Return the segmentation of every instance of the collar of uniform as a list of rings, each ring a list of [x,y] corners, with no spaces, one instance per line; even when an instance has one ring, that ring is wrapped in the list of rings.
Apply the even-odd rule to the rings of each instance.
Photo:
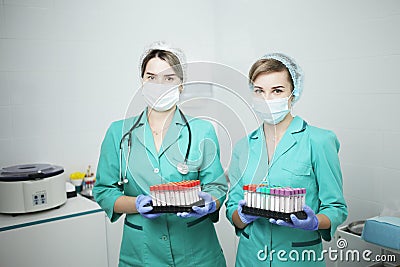
[[[249,139],[253,139],[254,140],[258,139],[263,136],[263,124],[260,125],[262,126],[260,126],[249,135]]]
[[[162,144],[158,153],[156,151],[150,126],[148,122],[148,107],[144,111],[143,115],[139,122],[137,126],[137,130],[132,132],[136,135],[138,139],[149,152],[155,157],[160,156],[173,144],[178,140],[181,135],[181,131],[182,125],[185,125],[183,118],[180,115],[178,108],[176,108],[173,118],[164,138]]]
[[[185,125],[185,123],[180,115],[180,113],[178,109],[178,107],[176,107],[173,118],[172,117],[171,125]],[[142,126],[146,124],[148,124],[148,107],[146,107],[143,114],[142,119],[141,117],[139,124],[138,122],[138,127]]]
[[[177,105],[175,111],[173,118],[171,122],[171,124],[180,125],[185,125],[185,123],[180,113],[179,108]]]
[[[297,133],[302,131],[306,129],[307,123],[302,119],[298,116],[295,116],[286,131],[293,134],[293,133]],[[259,139],[261,136],[261,139],[264,135],[263,124],[261,124],[260,127],[259,127],[251,133],[250,132],[249,138],[252,139]]]
[[[271,166],[284,154],[294,146],[295,146],[298,140],[295,134],[304,131],[304,130],[306,126],[306,122],[302,119],[300,117],[296,116],[297,117],[294,117],[285,133],[280,141],[276,147],[272,161],[269,166]]]
[[[293,134],[301,132],[306,128],[307,123],[302,119],[296,115],[293,119],[277,147],[274,153],[270,167],[276,160],[293,146],[297,143],[296,137]],[[251,145],[252,153],[266,153],[267,156],[265,141],[263,123],[261,126],[252,132],[249,136],[249,141],[256,140],[263,143],[261,150],[258,144],[254,143]]]
[[[305,121],[298,116],[295,116],[289,126],[286,132],[293,133],[291,134],[301,132],[306,129],[307,123]]]

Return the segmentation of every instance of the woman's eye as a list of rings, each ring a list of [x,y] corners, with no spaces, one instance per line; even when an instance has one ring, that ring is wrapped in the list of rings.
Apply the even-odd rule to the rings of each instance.
[[[173,77],[172,77],[167,77],[166,80],[170,82],[175,80],[174,79]]]
[[[262,94],[263,92],[263,90],[261,89],[256,89],[253,91],[257,94]]]
[[[280,89],[275,89],[274,88],[273,93],[278,94],[282,93],[283,91]]]
[[[154,76],[150,75],[147,77],[147,79],[152,80],[156,79],[155,78]]]

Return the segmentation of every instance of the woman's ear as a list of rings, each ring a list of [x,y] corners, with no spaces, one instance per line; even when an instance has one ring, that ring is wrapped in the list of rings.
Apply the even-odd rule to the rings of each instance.
[[[179,86],[179,92],[182,93],[184,88],[183,89],[183,85],[181,83]]]
[[[294,101],[294,97],[296,96],[291,95],[291,97],[289,99],[289,107],[288,105],[289,109],[293,108]]]

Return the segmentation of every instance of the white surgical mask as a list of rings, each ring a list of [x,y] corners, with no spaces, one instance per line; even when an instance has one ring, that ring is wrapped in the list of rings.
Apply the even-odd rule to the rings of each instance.
[[[180,93],[179,90],[179,86],[171,84],[164,84],[145,82],[142,87],[142,93],[144,97],[145,101],[149,107],[157,111],[165,111],[171,109],[179,100]]]
[[[281,122],[286,116],[290,112],[289,108],[288,103],[290,96],[288,97],[271,100],[266,100],[262,98],[257,97],[253,97],[253,109],[260,119],[261,119],[268,124],[275,125]]]

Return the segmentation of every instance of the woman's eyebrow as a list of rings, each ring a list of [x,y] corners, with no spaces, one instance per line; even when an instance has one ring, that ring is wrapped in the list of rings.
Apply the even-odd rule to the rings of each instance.
[[[275,89],[286,88],[284,86],[280,85],[276,86],[271,87],[271,89]]]
[[[146,72],[146,74],[155,76],[158,75],[150,72]]]

